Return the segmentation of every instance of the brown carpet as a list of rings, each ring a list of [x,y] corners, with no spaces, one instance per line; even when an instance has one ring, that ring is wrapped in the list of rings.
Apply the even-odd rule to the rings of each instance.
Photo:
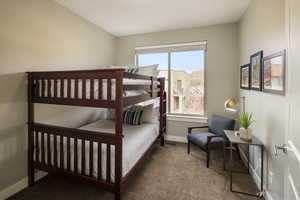
[[[142,169],[134,180],[127,188],[122,197],[123,200],[226,200],[255,199],[255,198],[230,192],[229,187],[229,179],[228,172],[223,171],[222,164],[223,161],[221,152],[216,151],[212,155],[211,167],[206,169],[206,154],[193,146],[190,156],[186,152],[186,144],[167,145],[164,147],[157,147],[153,152],[148,162],[144,165]],[[9,199],[12,200],[64,200],[68,199],[77,200],[114,200],[113,195],[94,186],[80,183],[78,181],[52,175],[44,178],[37,183],[32,187],[24,190]],[[249,175],[234,175],[234,188],[240,190],[251,192],[257,192],[256,187]],[[243,168],[241,162],[239,161],[234,164],[239,168]]]

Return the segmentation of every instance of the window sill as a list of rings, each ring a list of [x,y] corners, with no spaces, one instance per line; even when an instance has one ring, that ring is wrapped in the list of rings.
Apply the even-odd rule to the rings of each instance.
[[[170,121],[174,121],[187,122],[202,123],[207,123],[207,118],[203,116],[198,117],[194,116],[188,116],[172,115],[167,115],[167,120]]]

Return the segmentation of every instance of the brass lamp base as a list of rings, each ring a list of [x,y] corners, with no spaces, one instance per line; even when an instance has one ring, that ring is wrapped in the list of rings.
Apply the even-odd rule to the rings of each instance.
[[[240,139],[246,142],[252,142],[252,138],[248,138],[240,137]]]

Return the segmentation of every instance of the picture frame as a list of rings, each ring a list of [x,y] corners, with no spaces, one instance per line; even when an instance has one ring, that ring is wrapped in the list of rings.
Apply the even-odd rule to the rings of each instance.
[[[263,61],[262,63],[263,57],[263,51],[260,51],[256,53],[252,55],[251,55],[250,59],[250,63],[251,79],[250,89],[253,90],[262,91],[262,67]]]
[[[240,87],[241,89],[245,89],[250,90],[251,78],[251,71],[250,64],[247,64],[240,67]]]
[[[262,87],[263,92],[281,95],[285,95],[286,91],[286,50],[282,50],[284,51],[281,51],[263,58],[263,77],[262,81],[263,85],[263,89]]]

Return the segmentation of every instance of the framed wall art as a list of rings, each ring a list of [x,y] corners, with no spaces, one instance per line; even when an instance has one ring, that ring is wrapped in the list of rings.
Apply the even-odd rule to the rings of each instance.
[[[279,52],[263,58],[263,77],[262,81],[263,85],[262,91],[264,92],[282,95],[285,95],[286,88],[285,87],[286,75],[285,70],[286,72],[286,50]]]
[[[246,64],[248,65],[244,65],[240,67],[240,88],[243,89],[248,89],[248,90],[250,89],[251,79],[251,75],[250,64]]]
[[[261,91],[262,89],[262,67],[263,51],[260,51],[254,54],[250,57],[250,70],[251,74],[250,89],[252,90],[256,90]]]

